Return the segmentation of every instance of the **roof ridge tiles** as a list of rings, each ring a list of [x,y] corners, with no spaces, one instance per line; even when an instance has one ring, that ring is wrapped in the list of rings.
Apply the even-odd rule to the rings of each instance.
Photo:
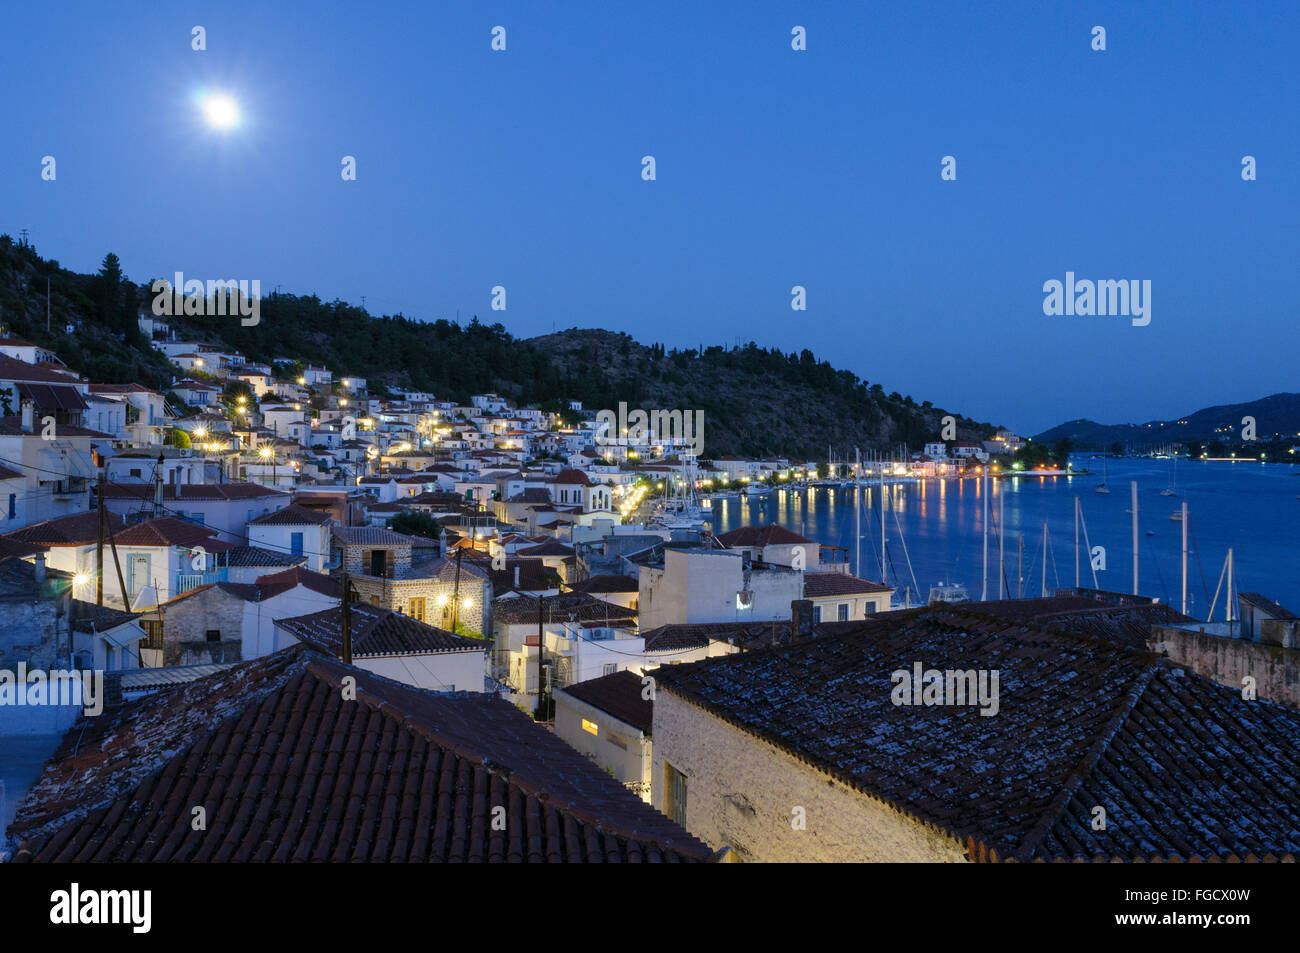
[[[1027,832],[1014,856],[1022,860],[1030,858],[1041,842],[1063,814],[1076,793],[1093,771],[1116,735],[1128,719],[1159,669],[1149,664],[1136,678],[1114,713],[1099,733],[1093,745],[1066,777],[1060,789],[1035,826]]]

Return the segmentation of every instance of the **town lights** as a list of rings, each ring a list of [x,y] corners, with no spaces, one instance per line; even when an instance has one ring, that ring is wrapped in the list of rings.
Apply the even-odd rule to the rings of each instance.
[[[89,582],[91,578],[89,574],[83,572],[79,572],[74,575],[73,580],[74,586],[82,586]]]

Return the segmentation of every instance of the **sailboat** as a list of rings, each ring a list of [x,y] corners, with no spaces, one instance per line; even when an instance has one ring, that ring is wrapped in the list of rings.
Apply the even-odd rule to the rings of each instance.
[[[1095,492],[1101,494],[1109,494],[1110,490],[1107,485],[1106,458],[1103,456],[1103,481],[1095,488]]]
[[[1160,495],[1168,497],[1173,497],[1178,495],[1175,488],[1176,482],[1176,463],[1177,457],[1173,457],[1173,466],[1170,484],[1164,489],[1160,491]]]

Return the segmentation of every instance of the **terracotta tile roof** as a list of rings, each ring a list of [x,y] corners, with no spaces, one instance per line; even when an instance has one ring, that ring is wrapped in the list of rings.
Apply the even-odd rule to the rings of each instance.
[[[583,581],[568,584],[568,589],[573,592],[590,594],[597,593],[639,593],[639,581],[629,575],[597,575]]]
[[[209,500],[235,500],[265,497],[290,497],[286,492],[248,482],[232,482],[216,484],[168,484],[163,487],[163,501],[195,502]],[[108,483],[105,487],[105,499],[136,499],[152,501],[154,497],[154,486],[149,483]]]
[[[101,606],[91,602],[74,599],[71,602],[70,615],[73,629],[79,632],[104,631],[139,620],[139,616],[133,613],[107,606]]]
[[[249,521],[249,525],[320,525],[330,522],[331,518],[329,514],[291,503],[287,506]]]
[[[224,582],[215,584],[220,588],[246,601],[258,602],[267,600],[301,586],[326,596],[340,598],[342,590],[340,584],[332,577],[298,566],[280,572],[259,576],[254,584]]]
[[[193,522],[173,517],[162,517],[133,524],[116,534],[116,545],[121,546],[167,547],[177,546],[189,549],[201,547],[210,552],[225,552],[236,548],[234,544],[219,539],[215,530]]]
[[[98,511],[88,511],[64,516],[23,527],[5,535],[7,539],[23,543],[36,543],[46,545],[81,545],[98,540]],[[115,533],[120,533],[126,526],[124,518],[109,512],[106,522],[106,529],[110,528]]]
[[[59,371],[47,362],[37,365],[27,363],[0,353],[0,379],[9,380],[54,383],[67,385],[79,379],[75,372],[70,375],[67,370]]]
[[[345,545],[376,546],[411,546],[416,542],[411,536],[403,535],[381,527],[361,526],[336,526],[332,527],[334,537]]]
[[[717,540],[729,548],[750,547],[765,547],[769,545],[807,544],[818,545],[815,541],[793,532],[777,524],[770,524],[762,526],[748,526],[739,528],[717,536]]]
[[[580,470],[570,468],[562,470],[555,476],[554,483],[587,486],[594,485],[586,473]]]
[[[571,617],[580,622],[608,624],[617,627],[635,625],[638,616],[636,611],[586,595],[563,595],[544,599],[541,610],[546,623],[570,621]],[[493,600],[493,622],[500,624],[530,624],[534,626],[538,623],[539,600],[531,596],[519,596]]]
[[[838,595],[844,595],[885,593],[893,591],[892,587],[843,573],[833,572],[806,572],[804,576],[804,594],[806,598],[814,598]]]
[[[649,735],[652,729],[653,703],[643,697],[645,686],[640,676],[630,671],[620,671],[612,674],[570,685],[556,692],[570,695]]]
[[[669,862],[707,860],[710,850],[505,701],[486,694],[426,693],[296,646],[109,710],[74,727],[18,809],[9,833],[18,844],[15,861],[210,862],[318,861]],[[207,807],[207,831],[193,831],[191,807]],[[343,700],[342,677],[356,678],[356,701]],[[505,830],[489,824],[494,806],[505,807]]]
[[[655,672],[657,691],[678,694],[861,792],[942,830],[988,859],[1221,859],[1300,853],[1300,763],[1294,755],[1300,712],[1264,700],[1244,702],[1240,692],[1161,663],[1154,656],[1108,641],[1030,627],[950,606],[911,613],[890,613],[849,632],[775,649],[662,668]],[[998,671],[999,707],[996,717],[983,717],[976,706],[904,706],[892,704],[893,671],[911,672],[918,661],[925,669]],[[1091,829],[1092,806],[1103,805],[1112,821],[1103,832]]]
[[[573,547],[562,543],[552,538],[546,542],[517,550],[516,555],[526,557],[561,556],[567,557],[575,555]]]
[[[484,641],[460,636],[393,611],[362,603],[352,603],[350,607],[353,658],[465,651],[483,651],[487,645]],[[297,638],[315,649],[337,657],[342,653],[342,607],[336,607],[315,613],[276,621]]]
[[[493,592],[498,594],[510,591],[538,592],[558,588],[560,580],[555,570],[547,566],[540,557],[506,557],[504,569],[496,569],[489,558],[470,557],[467,550],[463,565],[474,565],[481,571],[487,574],[493,587]],[[515,582],[515,570],[519,569],[519,582]]]
[[[25,542],[21,540],[4,537],[0,537],[0,559],[13,557],[21,558],[48,551],[48,545],[32,542]]]
[[[230,567],[250,568],[267,567],[278,567],[300,565],[306,562],[306,556],[297,557],[253,546],[241,545],[229,550],[226,554],[226,564]]]
[[[1279,603],[1256,592],[1239,592],[1238,596],[1240,600],[1250,603],[1267,611],[1275,618],[1293,620],[1298,618],[1295,614],[1285,608]]]
[[[647,652],[677,652],[707,647],[712,642],[733,644],[743,652],[790,643],[792,624],[789,620],[762,621],[674,624],[667,624],[643,633]]]

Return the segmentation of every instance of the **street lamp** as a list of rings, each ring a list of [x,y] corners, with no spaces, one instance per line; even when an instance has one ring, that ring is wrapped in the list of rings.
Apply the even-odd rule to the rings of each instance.
[[[264,445],[257,450],[262,459],[271,459],[273,470],[273,478],[272,487],[276,486],[277,482],[276,465],[277,462],[274,455],[274,448],[270,445]]]

